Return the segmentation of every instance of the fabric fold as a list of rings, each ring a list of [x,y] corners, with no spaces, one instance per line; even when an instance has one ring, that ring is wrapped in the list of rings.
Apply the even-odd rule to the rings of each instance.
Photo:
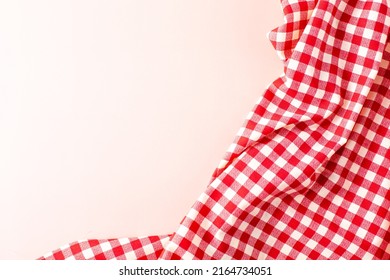
[[[343,1],[339,0],[317,1],[282,0],[285,23],[269,33],[269,38],[284,64],[284,74],[272,83],[257,102],[213,175],[209,185],[184,218],[176,232],[168,236],[155,237],[156,252],[146,255],[151,259],[390,259],[390,170],[390,112],[389,71],[390,57],[388,39],[390,20],[388,3],[382,0],[358,1]],[[145,259],[145,254],[137,254],[130,248],[119,257],[130,259]],[[55,260],[63,250],[58,250],[42,258]],[[74,257],[69,251],[63,258]]]
[[[272,44],[280,59],[284,62],[288,60],[296,46],[304,30],[307,25],[313,11],[318,1],[318,0],[305,1],[301,1],[281,0],[281,6],[283,11],[284,17],[284,23],[278,27],[272,30],[267,34],[268,38]]]

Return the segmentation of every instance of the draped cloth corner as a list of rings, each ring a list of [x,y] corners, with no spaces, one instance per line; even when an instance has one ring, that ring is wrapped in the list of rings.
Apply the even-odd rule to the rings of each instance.
[[[80,240],[64,246],[39,259],[242,259],[390,259],[390,48],[389,42],[390,11],[386,0],[351,1],[331,0],[281,0],[285,22],[267,35],[284,65],[283,75],[275,80],[266,90],[247,118],[212,177],[210,183],[172,234],[132,238]]]

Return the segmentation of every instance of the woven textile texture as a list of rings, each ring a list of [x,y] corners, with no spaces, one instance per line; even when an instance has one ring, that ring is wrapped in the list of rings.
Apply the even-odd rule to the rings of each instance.
[[[169,235],[103,240],[89,240],[74,242],[46,255],[40,259],[332,259],[390,259],[390,52],[389,37],[390,15],[388,3],[384,0],[349,1],[333,0],[281,0],[285,19],[284,24],[269,33],[269,38],[284,64],[283,74],[272,83],[256,103],[212,177],[209,185],[183,219],[176,232]]]

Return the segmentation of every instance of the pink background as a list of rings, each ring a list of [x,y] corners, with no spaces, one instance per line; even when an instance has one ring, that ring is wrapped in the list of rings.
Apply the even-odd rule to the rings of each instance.
[[[279,1],[239,0],[87,0],[57,1],[49,0],[0,1],[0,259],[33,259],[66,243],[79,239],[125,237],[170,233],[176,230],[178,224],[207,185],[214,169],[218,164],[246,116],[267,85],[281,74],[282,66],[266,37],[266,33],[283,22]]]

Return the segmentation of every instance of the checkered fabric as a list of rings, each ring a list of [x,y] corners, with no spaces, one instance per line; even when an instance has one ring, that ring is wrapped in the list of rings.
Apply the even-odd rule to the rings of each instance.
[[[155,260],[160,256],[165,244],[169,241],[170,235],[162,235],[160,236],[149,236],[137,238],[104,239],[97,240],[99,239],[82,240],[68,244],[51,253],[46,256],[39,258],[42,260],[46,259],[49,260],[61,260],[65,259],[72,260],[107,260],[111,259],[124,260],[130,259],[147,260]]]
[[[386,0],[349,1],[333,0],[282,0],[282,5],[285,16],[285,23],[269,33],[269,38],[284,64],[284,73],[271,84],[249,114],[232,145],[214,173],[210,184],[188,212],[175,232],[168,236],[133,239],[93,240],[76,242],[47,255],[43,259],[266,259],[390,259],[390,46],[389,41],[390,11]]]

